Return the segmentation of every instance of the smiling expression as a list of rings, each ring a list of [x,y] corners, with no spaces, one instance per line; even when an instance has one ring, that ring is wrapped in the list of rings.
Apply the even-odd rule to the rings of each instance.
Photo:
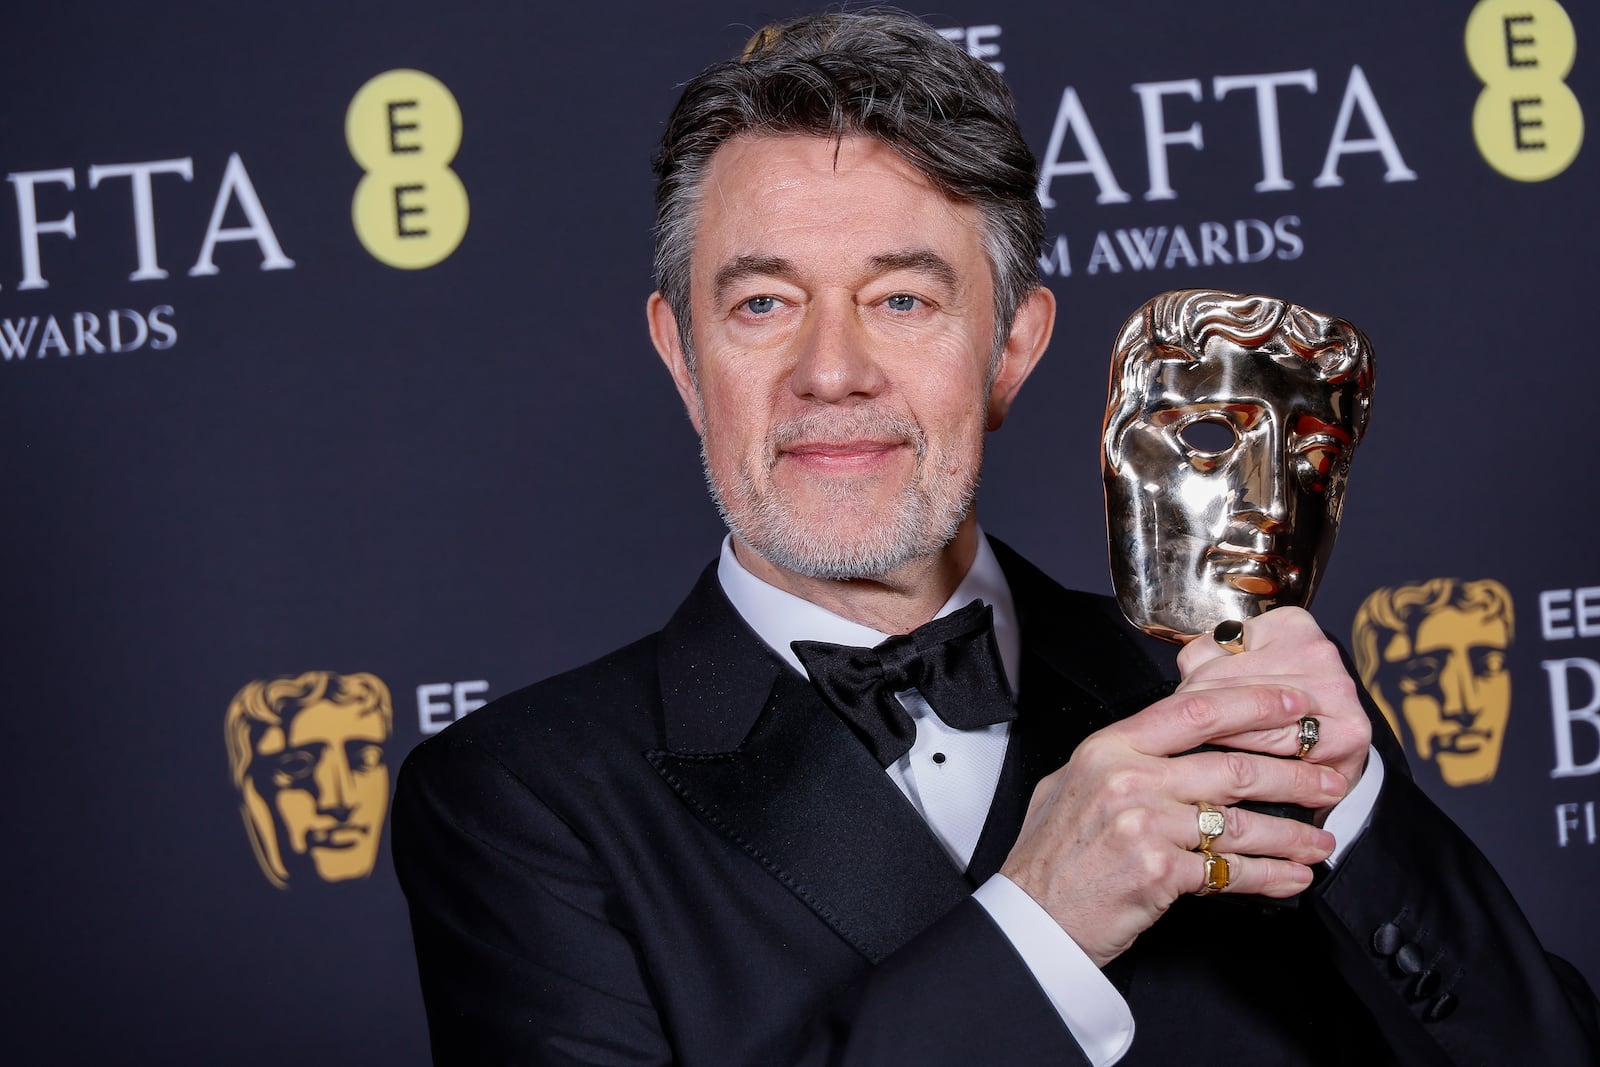
[[[735,537],[773,565],[810,578],[875,578],[942,551],[971,516],[986,428],[997,427],[1031,360],[995,358],[993,289],[979,209],[950,200],[887,146],[863,137],[768,136],[733,140],[717,151],[705,181],[691,265],[692,372],[677,342],[675,321],[659,295],[651,300],[652,334],[676,379],[701,440],[707,481]]]

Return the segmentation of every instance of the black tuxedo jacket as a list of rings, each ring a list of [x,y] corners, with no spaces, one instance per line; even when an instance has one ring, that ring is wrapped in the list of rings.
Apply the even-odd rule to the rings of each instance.
[[[1069,1064],[1086,1062],[1058,1015],[971,891],[1000,866],[1019,830],[1035,782],[1064,763],[1082,737],[1170,692],[1171,651],[1128,627],[1109,599],[1066,591],[996,542],[1017,606],[1023,649],[1018,716],[995,801],[969,871],[955,870],[918,815],[853,735],[730,608],[711,567],[663,631],[585,667],[501,698],[418,746],[399,775],[392,824],[395,863],[409,902],[435,1061],[441,1064]],[[1183,898],[1106,971],[1131,1004],[1138,1035],[1124,1063],[1600,1063],[1595,1000],[1573,968],[1547,956],[1488,862],[1414,786],[1384,721],[1372,712],[1388,775],[1368,833],[1290,909],[1224,897]]]

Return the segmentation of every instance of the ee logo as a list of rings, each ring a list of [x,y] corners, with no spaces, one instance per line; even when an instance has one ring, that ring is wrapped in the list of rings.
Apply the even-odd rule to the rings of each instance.
[[[352,222],[362,244],[373,257],[390,266],[405,269],[423,269],[438,264],[454,251],[468,228],[469,199],[461,179],[449,168],[462,140],[462,118],[458,104],[448,89],[434,77],[418,70],[398,69],[378,74],[361,87],[350,102],[344,123],[349,152],[366,173],[357,186],[352,203]]]
[[[1465,33],[1465,48],[1473,70],[1484,86],[1473,111],[1474,136],[1481,154],[1492,167],[1509,178],[1527,182],[1544,181],[1561,173],[1575,160],[1583,138],[1583,115],[1578,99],[1564,81],[1574,62],[1576,48],[1575,33],[1570,18],[1557,0],[1481,0],[1469,15]]]

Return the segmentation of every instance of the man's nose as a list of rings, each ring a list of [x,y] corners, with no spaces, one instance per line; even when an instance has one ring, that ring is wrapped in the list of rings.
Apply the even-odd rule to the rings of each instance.
[[[791,376],[791,388],[799,398],[837,404],[853,397],[868,398],[878,395],[887,382],[873,351],[872,340],[855,303],[847,299],[818,299],[808,307],[806,320],[797,341],[798,348]]]

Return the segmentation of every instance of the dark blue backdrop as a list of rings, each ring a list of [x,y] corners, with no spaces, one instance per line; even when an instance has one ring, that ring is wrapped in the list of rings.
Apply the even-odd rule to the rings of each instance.
[[[228,703],[246,682],[320,670],[374,673],[392,692],[391,772],[421,735],[476,702],[587,659],[659,625],[715,549],[721,528],[701,489],[693,434],[644,334],[643,301],[650,288],[650,154],[679,84],[791,5],[439,5],[400,0],[380,5],[36,5],[12,14],[0,102],[0,498],[5,504],[1,629],[8,728],[5,981],[11,1063],[424,1062],[425,1039],[404,911],[384,846],[370,878],[273,887],[252,855],[222,734]],[[1337,633],[1372,589],[1440,576],[1501,581],[1517,603],[1510,728],[1494,780],[1432,793],[1486,847],[1548,943],[1600,980],[1589,910],[1600,870],[1594,827],[1599,743],[1584,664],[1600,660],[1600,620],[1570,637],[1541,623],[1540,594],[1599,586],[1593,477],[1595,156],[1592,149],[1539,182],[1506,177],[1530,152],[1551,159],[1582,141],[1550,103],[1540,148],[1480,152],[1471,121],[1481,85],[1463,42],[1472,3],[1345,2],[1068,4],[996,0],[925,12],[1006,73],[1037,152],[1063,121],[1046,268],[1062,306],[1055,345],[991,450],[981,502],[984,523],[1071,586],[1107,589],[1097,443],[1111,339],[1125,315],[1156,291],[1192,285],[1269,292],[1354,320],[1374,338],[1380,369],[1372,432],[1357,458],[1341,544],[1316,608]],[[364,82],[403,67],[427,72],[459,103],[463,139],[452,164],[471,206],[461,244],[431,268],[398,270],[369,254],[353,227],[350,202],[363,173],[346,144],[345,111]],[[1569,2],[1578,56],[1562,81],[1560,6],[1533,0],[1512,89],[1599,108],[1593,7]],[[1255,81],[1220,95],[1218,79],[1279,73],[1277,137],[1263,135]],[[1139,86],[1162,107],[1167,182],[1155,180]],[[136,178],[91,169],[156,162],[142,238]],[[1210,265],[1170,251],[1179,226],[1202,258],[1202,234],[1213,236]],[[1559,659],[1571,682],[1562,702],[1542,664]],[[1561,730],[1573,743],[1572,773],[1555,775]],[[1265,188],[1275,140],[1285,188]],[[139,279],[142,246],[165,276]],[[1101,178],[1073,163],[1104,158]]]

